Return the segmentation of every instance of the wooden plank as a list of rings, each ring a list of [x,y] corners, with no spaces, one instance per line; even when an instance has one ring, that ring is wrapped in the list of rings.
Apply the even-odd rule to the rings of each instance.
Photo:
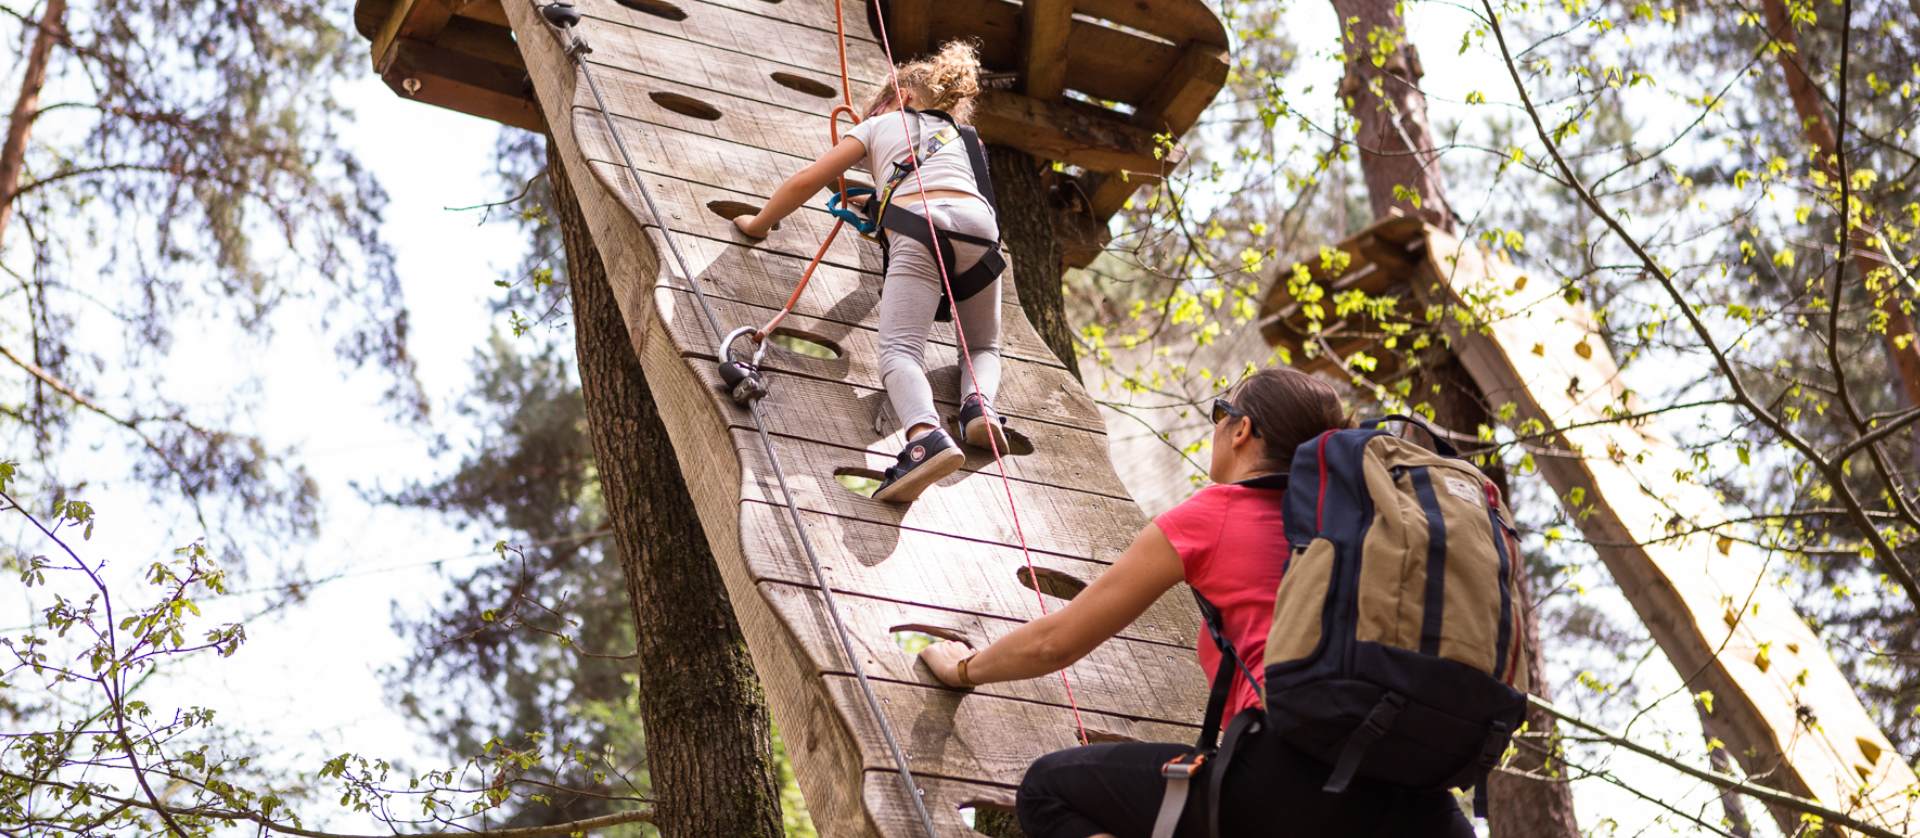
[[[1208,694],[1205,677],[1191,648],[1145,643],[1124,637],[1111,640],[1068,669],[1076,704],[1085,710],[1136,720],[1196,725],[1203,715]],[[902,603],[847,592],[836,599],[842,619],[869,678],[926,686],[938,686],[914,654],[905,651],[893,634],[895,630],[950,632],[978,648],[1021,626],[1026,620],[960,613],[931,606]],[[852,675],[817,587],[770,582],[759,585],[762,593],[798,638],[815,666],[823,673]],[[1063,707],[1069,707],[1060,677],[1051,676],[985,685],[974,690],[974,694]],[[1033,594],[1017,585],[1010,571],[998,583],[1025,594],[1028,612],[1034,611]],[[1172,718],[1137,718],[1141,708],[1171,712]],[[948,592],[931,591],[935,599]],[[965,596],[965,586],[954,595]]]
[[[1098,432],[1104,427],[1096,406],[1084,392],[1068,392],[1071,376],[1065,369],[1003,356],[1001,389],[995,401],[1010,415]],[[768,353],[767,364],[776,374],[803,375],[825,382],[856,386],[872,391],[884,389],[879,368],[877,335],[870,328],[830,327],[821,321],[796,315],[787,319],[793,327],[825,337],[842,345],[842,357],[830,359],[812,358],[784,352]],[[710,326],[690,293],[668,288],[656,289],[656,302],[682,353],[709,359],[718,357]],[[933,349],[927,354],[928,377],[940,401],[958,401],[959,367],[954,354]],[[708,301],[724,328],[763,324],[773,312],[711,297]],[[851,417],[841,421],[854,421],[871,428],[869,417]]]
[[[945,688],[880,682],[872,684],[916,773],[933,778],[948,778],[1016,786],[1029,765],[1042,754],[1079,745],[1073,714],[1065,708],[962,692]],[[1198,735],[1197,725],[1179,725],[1128,719],[1082,710],[1081,717],[1088,728],[1118,737],[1147,742],[1190,742]],[[865,753],[877,755],[864,766],[875,771],[891,768],[877,725],[856,723],[853,730]],[[836,700],[852,706],[861,703],[858,687],[851,675],[827,674],[822,679]]]
[[[1022,4],[1021,61],[1020,66],[1024,92],[1036,100],[1049,101],[1059,98],[1065,89],[1071,43],[1069,37],[1074,10],[1074,0],[1027,0]]]
[[[400,96],[532,131],[544,132],[545,123],[535,102],[523,92],[520,71],[448,49],[437,44],[409,39],[396,42],[392,61],[381,79]]]
[[[1075,0],[1075,10],[1078,14],[1150,33],[1174,44],[1184,44],[1190,41],[1223,47],[1229,45],[1223,23],[1208,4],[1199,0]]]
[[[467,0],[456,4],[455,15],[500,27],[510,27],[501,0]]]
[[[1137,104],[1134,119],[1135,125],[1158,132],[1183,133],[1196,122],[1200,114],[1224,85],[1230,66],[1230,57],[1225,46],[1193,42],[1183,46],[1170,72],[1156,84],[1151,94]]]
[[[1153,170],[1159,166],[1153,132],[1126,124],[1123,114],[1075,102],[1053,101],[995,90],[985,90],[979,98],[972,120],[986,142],[1014,147],[1045,160],[1055,160],[1092,171]]]
[[[1027,561],[1018,548],[986,543],[953,534],[898,529],[888,525],[805,511],[800,514],[821,558],[831,588],[895,602],[915,602],[927,591],[941,591],[941,602],[925,605],[956,613],[1027,620],[1036,614],[1035,592],[1016,582]],[[813,586],[813,575],[783,506],[744,502],[738,510],[743,551],[755,582]],[[1177,586],[1118,636],[1126,639],[1182,649],[1188,656],[1199,632],[1199,618],[1187,587]],[[1063,572],[1080,579],[1092,580],[1108,566],[1107,562],[1035,553],[1034,566]],[[1048,609],[1062,607],[1058,599],[1048,598]]]
[[[595,69],[609,112],[632,121],[677,129],[695,136],[779,152],[797,159],[786,165],[790,172],[830,148],[828,106],[809,112],[663,79],[625,72],[596,63]],[[589,147],[589,158],[618,160]],[[581,105],[599,115],[590,98]]]
[[[1712,532],[1673,539],[1668,521],[1712,523],[1729,517],[1709,488],[1674,476],[1686,470],[1684,452],[1656,426],[1609,421],[1608,407],[1634,407],[1590,312],[1567,302],[1552,282],[1521,283],[1522,270],[1426,227],[1426,272],[1416,291],[1431,283],[1455,300],[1477,299],[1476,328],[1454,331],[1460,358],[1492,404],[1514,401],[1521,415],[1569,429],[1548,445],[1574,454],[1540,457],[1541,471],[1561,496],[1579,490],[1592,500],[1570,512],[1656,640],[1681,673],[1699,673],[1688,688],[1713,690],[1717,700],[1708,726],[1754,777],[1900,832],[1920,824],[1920,810],[1909,792],[1920,787],[1912,768],[1891,747],[1816,634],[1795,614],[1792,602],[1767,574],[1766,556],[1741,544],[1719,547]],[[1800,716],[1801,708],[1814,708],[1818,724],[1809,725]]]
[[[831,445],[883,455],[896,454],[905,445],[897,428],[882,434],[874,433],[870,418],[884,397],[883,391],[812,378],[775,373],[769,377],[774,393],[760,403],[772,434],[817,440]],[[1100,432],[1020,416],[1008,408],[1011,429],[1032,441],[1035,453],[1044,451],[1062,456],[1011,455],[1003,450],[1001,461],[1013,479],[1049,484],[1120,498],[1126,497],[1124,485],[1103,464],[1105,438]],[[967,445],[965,469],[991,475],[998,473],[990,453]],[[693,363],[696,372],[713,387],[720,388],[719,376],[710,363]],[[946,421],[957,409],[955,402],[936,399]],[[734,427],[748,428],[752,425],[744,413],[728,416]],[[835,422],[821,423],[821,415],[837,417]]]
[[[597,48],[592,60],[612,72],[664,79],[712,91],[721,91],[818,115],[823,132],[827,114],[840,100],[837,66],[801,67],[752,54],[743,54],[641,28],[621,27],[609,30],[601,39],[608,42],[606,49]],[[776,74],[812,82],[830,89],[827,94],[807,93],[774,80]],[[864,103],[878,87],[876,81],[854,77],[851,90],[856,103]],[[667,58],[639,65],[625,60],[629,53]]]
[[[1020,542],[1007,507],[1009,489],[1019,510],[1021,527],[1032,550],[1080,558],[1097,558],[1109,561],[1123,551],[1146,521],[1130,501],[1019,482],[1003,488],[997,475],[955,473],[910,505],[882,503],[856,494],[834,479],[836,469],[864,469],[875,472],[890,465],[894,459],[800,440],[783,440],[777,452],[796,504],[804,510],[932,533],[964,533],[968,539],[1016,547]],[[756,435],[736,430],[732,432],[741,465],[741,498],[779,505],[783,497]]]
[[[614,0],[582,0],[577,4],[590,19],[581,24],[579,34],[594,48],[594,61],[611,65],[658,70],[662,59],[635,51],[631,35],[637,31],[651,31],[698,44],[715,47],[743,56],[755,56],[812,73],[836,73],[839,66],[838,40],[832,31],[742,11],[731,7],[686,0],[669,0],[686,16],[677,20],[622,6]],[[872,85],[886,78],[878,48],[869,42],[849,39],[849,70],[855,79]]]

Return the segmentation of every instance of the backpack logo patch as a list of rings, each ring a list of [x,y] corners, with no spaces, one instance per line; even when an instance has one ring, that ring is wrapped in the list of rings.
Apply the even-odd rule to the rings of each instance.
[[[1446,477],[1445,482],[1446,488],[1449,493],[1466,501],[1477,504],[1481,502],[1481,495],[1479,487],[1466,479],[1455,477]]]
[[[916,445],[911,448],[909,454],[911,460],[915,463],[919,463],[924,459],[926,452],[924,446]]]

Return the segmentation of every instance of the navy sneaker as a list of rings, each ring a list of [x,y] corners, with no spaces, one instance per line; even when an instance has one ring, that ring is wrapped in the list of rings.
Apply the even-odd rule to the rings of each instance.
[[[1003,454],[1009,452],[1009,442],[1005,428],[1006,418],[997,414],[979,393],[972,393],[964,399],[957,420],[962,437],[967,443],[983,449],[996,449]]]
[[[960,468],[966,458],[951,437],[943,430],[936,428],[910,441],[898,456],[896,465],[887,469],[882,483],[872,496],[875,500],[904,503],[914,501],[928,488]]]

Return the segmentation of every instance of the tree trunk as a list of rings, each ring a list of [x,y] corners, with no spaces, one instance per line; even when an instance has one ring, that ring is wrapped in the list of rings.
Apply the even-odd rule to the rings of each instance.
[[[14,202],[24,168],[25,153],[32,126],[38,115],[38,101],[45,83],[52,47],[59,38],[67,5],[66,0],[49,0],[30,47],[19,95],[12,110],[4,143],[0,148],[0,242],[4,242],[4,235],[15,209]]]
[[[1451,233],[1455,228],[1427,121],[1424,95],[1417,88],[1422,69],[1411,44],[1392,51],[1380,68],[1371,61],[1376,44],[1405,44],[1407,35],[1395,0],[1331,0],[1341,21],[1349,21],[1343,34],[1348,69],[1341,89],[1357,119],[1361,163],[1375,217],[1386,217],[1395,208]],[[1514,770],[1555,779],[1537,779],[1500,772],[1489,783],[1489,825],[1493,835],[1532,838],[1577,838],[1580,834],[1565,773],[1551,759],[1558,726],[1551,716],[1529,707],[1526,735],[1510,766]],[[1482,395],[1461,362],[1443,348],[1428,353],[1414,378],[1410,404],[1428,403],[1441,427],[1469,433],[1491,420]],[[1532,693],[1550,699],[1529,575],[1519,574],[1523,631]],[[1505,470],[1495,466],[1487,469],[1490,478],[1508,495]]]
[[[600,481],[626,580],[636,628],[639,705],[658,827],[665,836],[780,837],[782,825],[766,704],[726,592],[596,248],[560,160],[549,145],[548,172],[554,191],[554,214],[563,235],[576,328],[576,347],[583,394]]]
[[[989,144],[987,152],[996,195],[1002,239],[1009,257],[1014,282],[1029,322],[1077,380],[1080,376],[1074,344],[1074,331],[1066,319],[1061,281],[1065,261],[1053,225],[1054,212],[1042,174],[1044,164],[1020,150]]]
[[[1394,209],[1445,229],[1451,226],[1452,215],[1428,122],[1425,97],[1417,86],[1423,72],[1416,50],[1409,43],[1397,3],[1392,0],[1331,0],[1341,22],[1346,68],[1339,90],[1359,123],[1356,140],[1374,217],[1387,218]],[[1372,57],[1379,44],[1404,44],[1388,56],[1382,66],[1375,66]]]
[[[1835,180],[1848,175],[1839,171],[1835,129],[1829,121],[1817,88],[1803,68],[1815,65],[1815,57],[1802,51],[1782,0],[1762,0],[1770,37],[1788,48],[1776,51],[1776,57],[1785,75],[1788,90],[1807,142],[1815,148],[1821,168]],[[1908,405],[1920,405],[1920,340],[1912,340],[1904,350],[1898,344],[1899,336],[1915,334],[1912,320],[1900,306],[1896,293],[1883,293],[1875,305],[1888,319],[1883,340]],[[1851,231],[1855,270],[1862,282],[1881,265],[1875,250],[1867,246],[1870,231],[1863,228]]]

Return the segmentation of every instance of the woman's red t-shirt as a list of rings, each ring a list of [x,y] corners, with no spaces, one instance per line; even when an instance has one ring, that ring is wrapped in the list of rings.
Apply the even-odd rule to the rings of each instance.
[[[1265,679],[1261,664],[1278,586],[1289,555],[1282,519],[1284,487],[1262,488],[1236,484],[1218,484],[1209,486],[1154,520],[1182,560],[1186,581],[1220,611],[1227,635],[1256,678]],[[1223,719],[1230,719],[1246,708],[1259,706],[1259,693],[1241,677],[1237,677]],[[1202,624],[1198,638],[1198,656],[1210,686],[1222,656]]]

